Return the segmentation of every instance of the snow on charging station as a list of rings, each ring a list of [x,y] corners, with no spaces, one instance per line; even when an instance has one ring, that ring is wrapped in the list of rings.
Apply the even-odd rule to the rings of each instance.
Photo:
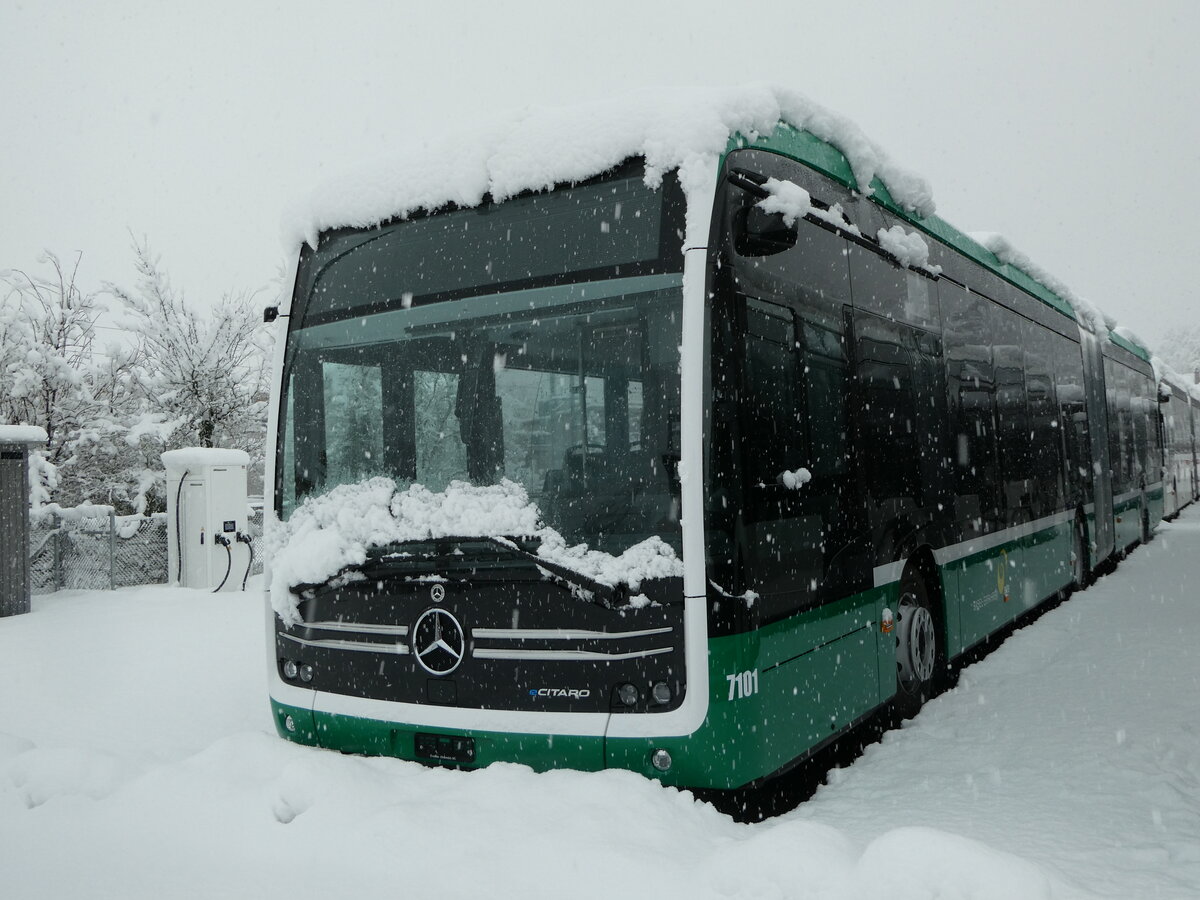
[[[247,484],[248,455],[241,450],[208,448],[185,448],[166,452],[160,455],[166,471],[168,529],[168,560],[170,580],[184,587],[228,591],[243,589],[253,561],[248,525]]]

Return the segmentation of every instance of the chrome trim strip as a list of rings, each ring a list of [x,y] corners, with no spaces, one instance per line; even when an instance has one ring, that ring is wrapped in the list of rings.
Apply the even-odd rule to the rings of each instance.
[[[639,637],[670,633],[673,629],[668,627],[624,632],[611,632],[587,630],[557,629],[514,629],[492,628],[472,628],[472,637],[482,639],[511,640],[598,640],[631,639]]]
[[[280,632],[280,636],[304,646],[328,649],[336,649],[399,655],[406,655],[410,653],[408,645],[400,643],[391,644],[353,641],[338,639],[305,639],[289,634]]]
[[[1113,497],[1113,503],[1114,507],[1139,497],[1142,492],[1142,488],[1136,488]]]
[[[945,565],[1019,539],[1067,522],[1074,518],[1074,510],[1064,510],[1036,520],[1010,527],[935,550],[934,557],[938,565]],[[897,581],[902,577],[905,560],[900,560],[872,568],[874,587],[882,586]]]
[[[408,625],[395,625],[379,623],[354,623],[327,621],[304,622],[304,627],[314,629],[353,632],[364,634],[370,634],[393,635],[401,637],[407,636],[409,629]]]
[[[1011,527],[952,545],[934,551],[935,561],[940,565],[945,565],[994,548],[1011,541],[1022,538],[1075,519],[1073,510],[1064,510],[1043,518]]]
[[[595,651],[573,650],[538,650],[475,648],[472,653],[474,658],[483,659],[580,661],[594,661],[601,660],[610,661],[649,657],[673,651],[674,647],[663,647],[646,650],[621,653],[607,653]]]

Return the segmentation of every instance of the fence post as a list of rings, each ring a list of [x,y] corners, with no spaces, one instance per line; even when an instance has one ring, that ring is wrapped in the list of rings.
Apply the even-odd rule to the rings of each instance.
[[[53,577],[54,591],[56,592],[62,589],[62,551],[61,542],[62,538],[61,521],[59,514],[55,513],[51,516],[54,529],[53,536]]]
[[[109,552],[110,590],[115,591],[115,540],[116,536],[115,529],[115,511],[110,511],[109,516]]]

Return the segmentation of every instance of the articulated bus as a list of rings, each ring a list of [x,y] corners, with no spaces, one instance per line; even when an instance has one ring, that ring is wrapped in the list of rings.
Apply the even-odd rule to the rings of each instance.
[[[508,760],[536,768],[628,769],[676,786],[738,790],[782,773],[885,707],[912,716],[937,689],[955,660],[1040,603],[1087,582],[1093,570],[1147,539],[1164,514],[1164,420],[1171,513],[1197,495],[1194,403],[1183,388],[1162,396],[1145,348],[1085,321],[1063,297],[943,221],[906,210],[878,177],[862,189],[845,154],[817,136],[782,120],[773,130],[730,134],[701,188],[675,170],[650,174],[643,156],[496,199],[407,210],[364,227],[330,227],[301,252],[276,375],[272,495],[282,524],[333,489],[379,475],[394,480],[397,494],[421,484],[435,505],[465,486],[516,485],[564,544],[615,559],[650,540],[672,564],[622,580],[551,556],[538,533],[496,534],[466,526],[366,548],[362,559],[319,581],[294,585],[295,617],[271,613],[270,698],[279,734],[302,744],[467,768]]]
[[[1197,420],[1200,416],[1200,402],[1179,377],[1168,374],[1163,380],[1160,388],[1163,422],[1163,437],[1165,460],[1164,517],[1174,517],[1184,507],[1195,499],[1200,499],[1200,473],[1197,469],[1198,450],[1197,445]]]

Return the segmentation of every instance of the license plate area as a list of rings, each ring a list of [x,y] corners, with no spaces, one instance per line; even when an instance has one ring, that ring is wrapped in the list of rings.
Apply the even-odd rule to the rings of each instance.
[[[439,761],[469,764],[474,762],[476,758],[474,738],[430,733],[415,733],[415,755],[420,758]]]

